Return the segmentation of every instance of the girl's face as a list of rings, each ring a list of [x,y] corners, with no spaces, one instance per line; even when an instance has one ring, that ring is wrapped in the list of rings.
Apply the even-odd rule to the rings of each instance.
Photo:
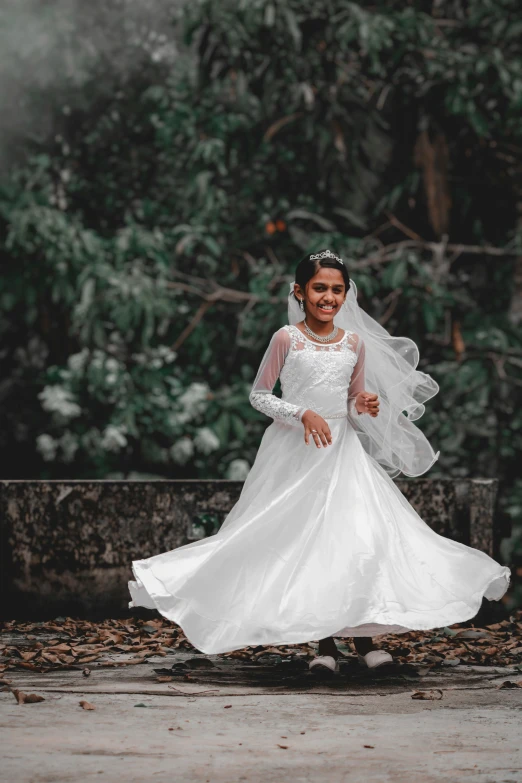
[[[297,296],[305,301],[305,315],[315,318],[319,321],[326,322],[331,321],[342,305],[346,297],[346,289],[342,273],[338,269],[319,267],[319,271],[307,282],[304,293],[296,283],[295,290]]]

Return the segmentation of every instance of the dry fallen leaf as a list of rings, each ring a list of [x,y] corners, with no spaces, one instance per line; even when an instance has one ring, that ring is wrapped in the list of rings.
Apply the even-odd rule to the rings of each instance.
[[[278,744],[278,747],[282,749],[288,749],[289,746],[280,744]]]
[[[34,651],[32,652],[23,652],[22,651],[21,656],[24,661],[30,661],[35,658],[38,654],[39,651]]]
[[[423,691],[415,691],[410,698],[420,700],[439,700],[443,698],[443,694],[442,690],[436,689],[435,690]]]
[[[77,660],[74,656],[68,655],[63,655],[63,654],[59,656],[59,660],[64,664],[70,665],[74,664],[78,661]]]
[[[86,700],[82,700],[79,702],[79,706],[80,706],[85,710],[94,710],[97,708]]]
[[[453,655],[455,658],[459,658],[459,656],[465,655],[468,651],[466,647],[464,646],[460,646],[455,648],[452,650]]]
[[[230,703],[229,705],[225,705],[224,708],[225,709],[231,708],[232,706]]]
[[[27,694],[24,692],[17,689],[12,689],[12,692],[16,699],[19,704],[25,704],[36,703],[44,701],[44,697],[40,696],[36,694]]]
[[[15,669],[24,669],[41,673],[66,669],[76,666],[81,669],[92,661],[103,661],[102,666],[123,666],[140,664],[153,655],[171,655],[178,650],[189,651],[191,655],[200,654],[189,642],[180,627],[163,618],[154,620],[128,619],[114,619],[95,622],[64,617],[44,623],[7,621],[0,631],[0,648],[2,655],[0,674]],[[468,626],[410,632],[399,636],[389,635],[382,640],[386,648],[401,665],[407,662],[425,666],[432,664],[437,668],[461,657],[461,663],[488,666],[505,665],[506,659],[517,666],[518,656],[522,654],[522,610],[517,610],[506,620],[483,628]],[[299,645],[255,645],[220,655],[219,658],[257,663],[261,659],[274,664],[278,657],[294,661],[299,658],[307,661],[316,651],[316,645],[303,643]],[[338,640],[342,657],[355,663],[355,653],[351,640]],[[23,638],[23,643],[18,646],[4,642],[4,632],[12,639],[13,632]],[[108,657],[120,653],[131,653],[121,660],[112,660]],[[195,668],[209,666],[204,663],[195,663]]]
[[[48,668],[45,668],[37,664],[32,663],[28,662],[21,662],[21,661],[17,663],[17,668],[22,668],[38,672],[48,671]]]
[[[374,748],[375,746],[365,744],[365,745],[362,746],[365,748],[375,749]]]
[[[485,631],[481,629],[465,629],[457,632],[456,636],[459,638],[472,639],[491,639],[491,635]]]
[[[156,681],[161,683],[168,682],[172,682],[174,678],[171,676],[158,676],[156,679]]]
[[[517,681],[513,681],[505,680],[499,687],[499,689],[509,689],[522,688],[522,680]]]

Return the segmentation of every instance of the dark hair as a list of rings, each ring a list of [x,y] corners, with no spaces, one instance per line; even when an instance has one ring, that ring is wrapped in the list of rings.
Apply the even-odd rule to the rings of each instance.
[[[306,285],[318,272],[320,268],[329,268],[338,269],[342,274],[347,293],[351,285],[348,270],[345,264],[331,257],[317,258],[320,254],[328,252],[325,250],[320,250],[303,257],[297,266],[295,274],[295,281],[304,292]]]

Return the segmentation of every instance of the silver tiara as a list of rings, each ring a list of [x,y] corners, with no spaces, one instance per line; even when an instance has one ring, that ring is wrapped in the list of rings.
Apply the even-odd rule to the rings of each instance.
[[[328,249],[321,253],[310,255],[310,260],[319,260],[326,257],[331,258],[336,260],[340,263],[344,265],[344,263],[341,258],[334,254]]]

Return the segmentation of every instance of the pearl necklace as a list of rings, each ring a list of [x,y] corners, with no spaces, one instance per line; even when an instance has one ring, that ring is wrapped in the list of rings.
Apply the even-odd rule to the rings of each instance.
[[[334,325],[334,328],[330,334],[326,336],[321,336],[312,331],[304,319],[304,329],[307,334],[312,338],[320,342],[326,343],[327,342],[334,339],[338,333],[338,327]]]

